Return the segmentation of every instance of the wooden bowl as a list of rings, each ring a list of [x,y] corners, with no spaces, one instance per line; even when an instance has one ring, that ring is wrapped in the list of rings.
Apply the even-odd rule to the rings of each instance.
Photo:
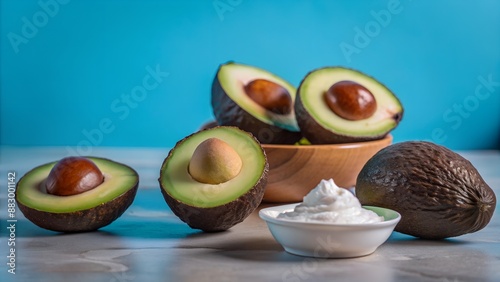
[[[353,143],[336,144],[326,145],[283,145],[261,144],[267,155],[270,169],[267,182],[268,181],[263,200],[265,202],[301,202],[306,194],[312,189],[323,179],[328,179],[332,178],[339,187],[350,188],[355,186],[357,176],[364,165],[375,153],[392,143],[392,137],[389,133],[385,138],[379,140]]]

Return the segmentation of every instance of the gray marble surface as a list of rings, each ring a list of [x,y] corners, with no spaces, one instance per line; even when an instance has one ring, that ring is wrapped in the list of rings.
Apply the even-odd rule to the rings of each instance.
[[[1,235],[0,252],[2,259],[0,281],[97,281],[113,282],[144,281],[386,281],[500,281],[500,218],[498,209],[488,227],[478,232],[440,241],[421,240],[395,232],[374,254],[364,257],[348,259],[320,259],[300,257],[286,253],[272,237],[265,224],[255,213],[242,223],[225,232],[207,234],[191,229],[172,214],[162,197],[157,182],[160,166],[168,151],[164,149],[92,148],[92,155],[107,157],[127,164],[138,170],[140,177],[140,188],[133,204],[121,218],[99,231],[79,234],[62,234],[41,229],[26,220],[18,209],[15,235],[16,275],[8,273],[8,238],[10,234],[7,228],[7,175],[9,171],[16,172],[17,180],[27,171],[37,165],[58,159],[72,153],[66,148],[21,148],[0,146],[0,205]],[[500,195],[500,151],[469,151],[460,153],[475,165],[489,185]]]

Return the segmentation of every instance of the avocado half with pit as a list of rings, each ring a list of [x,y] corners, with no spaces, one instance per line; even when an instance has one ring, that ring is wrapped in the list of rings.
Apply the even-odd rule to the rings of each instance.
[[[262,200],[266,184],[268,169],[268,163],[265,153],[260,144],[251,134],[235,127],[220,126],[197,132],[179,141],[173,149],[171,149],[161,168],[159,182],[163,196],[171,209],[179,218],[193,228],[208,232],[223,231],[242,221],[256,209]]]
[[[213,81],[211,101],[214,114],[218,125],[229,126],[234,126],[251,133],[262,143],[273,144],[293,144],[301,138],[301,133],[296,121],[294,108],[296,89],[289,83],[283,79],[265,70],[252,66],[229,62],[220,66]]]
[[[125,165],[108,159],[93,157],[66,157],[57,162],[48,163],[37,167],[26,173],[17,184],[16,193],[16,200],[19,207],[26,218],[38,226],[49,230],[61,232],[83,232],[96,230],[111,223],[123,214],[132,203],[137,191],[139,178],[136,171]]]
[[[327,144],[357,142],[381,139],[397,126],[403,117],[403,108],[398,98],[385,86],[372,77],[366,75],[358,71],[341,67],[325,67],[313,71],[306,75],[299,86],[295,108],[297,121],[303,136],[313,144]]]

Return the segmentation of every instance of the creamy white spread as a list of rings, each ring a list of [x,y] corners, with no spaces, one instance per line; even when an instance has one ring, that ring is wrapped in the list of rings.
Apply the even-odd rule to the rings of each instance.
[[[375,212],[365,209],[361,205],[359,201],[351,192],[346,189],[340,188],[334,183],[333,179],[323,180],[303,198],[303,202],[296,206],[294,210],[289,212],[284,212],[278,215],[278,218],[288,219],[300,221],[337,223],[338,224],[355,224],[380,222],[384,220],[382,216],[378,216]]]

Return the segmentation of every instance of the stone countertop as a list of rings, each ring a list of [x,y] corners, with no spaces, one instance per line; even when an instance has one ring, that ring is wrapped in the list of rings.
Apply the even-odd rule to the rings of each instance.
[[[255,212],[242,223],[225,232],[208,234],[190,228],[173,215],[164,201],[157,182],[161,163],[168,153],[167,149],[109,148],[92,148],[91,155],[110,158],[127,164],[137,170],[140,176],[140,188],[133,204],[123,216],[110,225],[95,232],[76,234],[62,234],[41,229],[25,219],[17,209],[15,235],[16,275],[8,273],[8,261],[7,198],[7,172],[16,172],[16,180],[33,167],[62,158],[70,153],[68,149],[55,147],[43,148],[4,147],[0,148],[0,178],[1,234],[0,253],[2,258],[0,281],[94,281],[117,282],[140,281],[373,281],[500,281],[500,218],[497,211],[489,225],[481,231],[441,241],[422,240],[395,232],[376,252],[368,256],[348,259],[325,259],[307,258],[288,254],[273,238],[265,224]],[[465,151],[460,153],[474,164],[488,184],[500,195],[500,151]]]

